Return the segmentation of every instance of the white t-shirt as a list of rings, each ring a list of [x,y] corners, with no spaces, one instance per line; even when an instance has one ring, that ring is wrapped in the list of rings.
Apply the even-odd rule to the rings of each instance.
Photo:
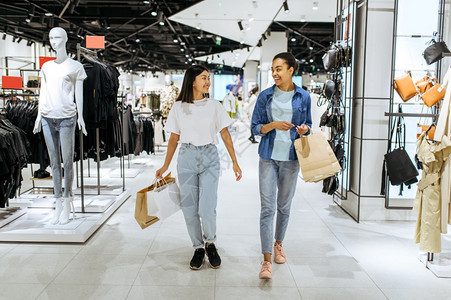
[[[232,119],[228,115],[221,103],[213,99],[204,99],[194,101],[194,103],[183,103],[180,101],[175,102],[169,113],[164,130],[180,135],[179,143],[190,143],[196,146],[200,146],[210,144],[218,144],[219,142],[217,135],[219,131],[233,123]]]
[[[48,61],[43,65],[39,76],[45,80],[45,83],[41,92],[39,102],[39,109],[43,117],[54,118],[59,119],[72,117],[76,115],[77,111],[76,105],[74,99],[75,85],[77,80],[84,80],[87,76],[82,64],[68,57],[66,60],[59,64],[54,61]]]

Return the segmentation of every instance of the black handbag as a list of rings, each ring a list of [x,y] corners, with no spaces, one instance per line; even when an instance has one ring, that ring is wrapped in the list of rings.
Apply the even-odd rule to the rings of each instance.
[[[327,99],[331,99],[334,95],[336,90],[335,87],[335,82],[331,80],[327,80],[324,86],[323,94]]]
[[[409,185],[417,182],[418,171],[409,156],[405,149],[405,124],[402,116],[398,116],[395,121],[391,130],[389,140],[387,152],[384,156],[381,187],[381,195],[385,195],[386,182],[385,181],[386,175],[388,175],[389,180],[392,185],[401,185],[400,194],[402,193],[402,185],[404,184]],[[395,149],[391,150],[392,137],[396,130],[395,145]],[[401,105],[399,105],[398,112],[402,113]]]
[[[339,59],[339,52],[337,49],[333,48],[329,50],[323,55],[322,59],[324,67],[327,71],[332,71],[336,69],[338,65]]]
[[[426,61],[427,64],[429,65],[438,61],[443,58],[443,53],[449,53],[450,51],[444,41],[436,42],[434,41],[436,40],[431,40],[432,44],[425,49],[423,53],[423,56]]]

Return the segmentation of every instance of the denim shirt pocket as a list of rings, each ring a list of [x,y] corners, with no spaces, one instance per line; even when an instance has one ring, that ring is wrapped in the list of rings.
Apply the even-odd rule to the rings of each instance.
[[[307,109],[306,107],[301,105],[301,106],[295,109],[296,114],[295,117],[295,124],[293,125],[299,126],[305,123],[306,122],[307,114]]]

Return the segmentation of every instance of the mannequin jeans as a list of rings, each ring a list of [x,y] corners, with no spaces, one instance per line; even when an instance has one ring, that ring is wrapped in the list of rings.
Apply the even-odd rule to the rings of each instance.
[[[287,161],[267,160],[260,157],[259,164],[259,182],[261,203],[260,226],[260,232],[262,251],[263,254],[272,254],[273,242],[274,244],[273,235],[276,241],[283,241],[288,224],[290,213],[292,199],[295,193],[299,170],[300,168],[298,161]],[[277,212],[276,231],[274,236],[274,217],[277,207]]]
[[[220,172],[220,164],[218,152],[216,146],[212,144],[201,146],[183,143],[180,147],[177,164],[178,177],[181,199],[181,205],[188,231],[190,237],[194,248],[203,248],[204,242],[213,243],[216,239],[216,216],[217,194],[218,184]]]
[[[64,165],[64,197],[72,197],[73,170],[74,146],[76,120],[76,116],[73,117],[60,119],[47,118],[43,117],[42,120],[42,128],[49,155],[52,172],[55,198],[62,198],[62,180],[61,157]]]

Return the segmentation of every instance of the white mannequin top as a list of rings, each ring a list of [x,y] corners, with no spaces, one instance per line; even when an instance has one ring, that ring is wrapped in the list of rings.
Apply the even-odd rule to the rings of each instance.
[[[81,63],[67,57],[62,63],[57,63],[54,61],[49,61],[44,64],[40,72],[40,77],[45,80],[46,84],[41,91],[39,107],[42,116],[49,118],[57,118],[55,119],[74,117],[77,113],[77,107],[74,98],[75,85],[77,80],[84,80],[87,76]]]

